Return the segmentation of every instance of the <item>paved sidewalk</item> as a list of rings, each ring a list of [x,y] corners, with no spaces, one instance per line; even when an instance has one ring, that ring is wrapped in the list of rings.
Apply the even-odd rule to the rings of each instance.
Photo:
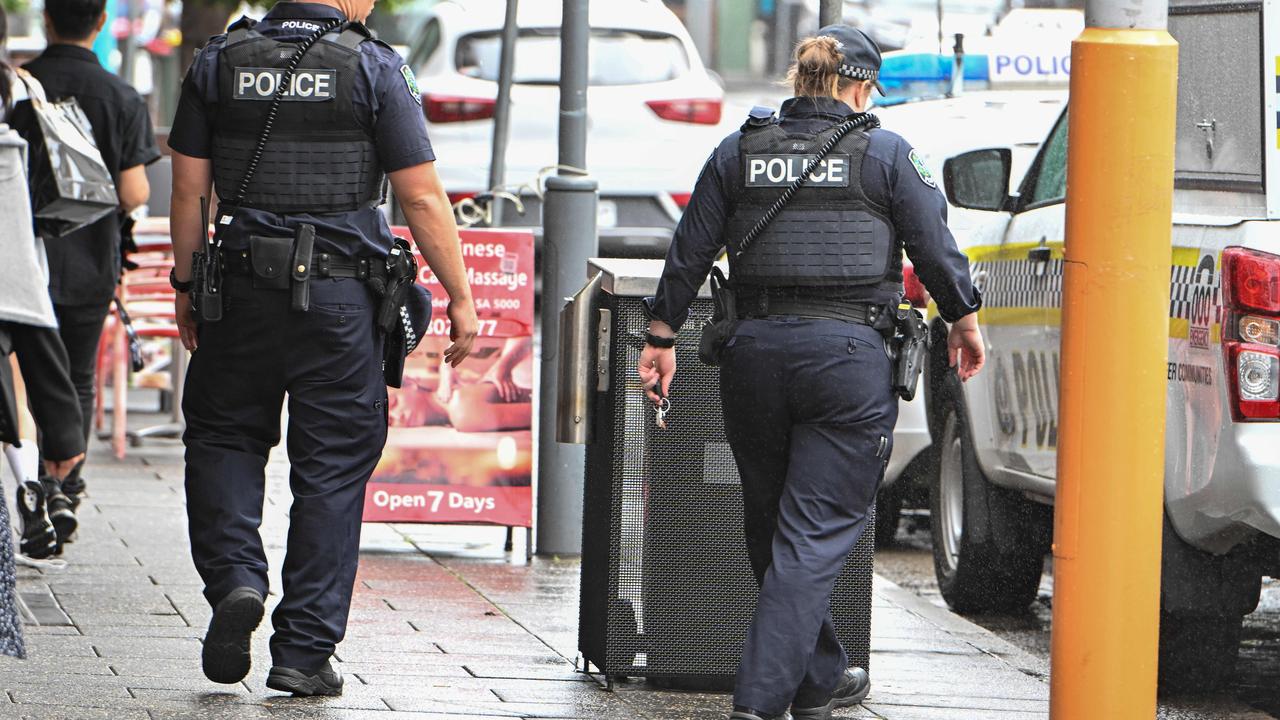
[[[292,699],[264,688],[270,620],[254,637],[254,669],[244,683],[226,687],[208,682],[199,670],[200,645],[210,614],[189,559],[182,491],[181,447],[175,442],[153,440],[117,462],[100,443],[95,445],[88,472],[90,495],[82,506],[80,540],[67,548],[64,571],[21,569],[19,591],[40,625],[27,624],[28,661],[0,658],[0,718],[130,720],[136,718],[351,718],[376,720],[508,717],[565,718],[724,718],[729,695],[658,691],[641,682],[621,684],[615,694],[576,671],[578,562],[538,558],[526,564],[517,533],[517,553],[504,554],[502,529],[367,524],[348,638],[338,649],[336,666],[346,675],[346,694],[334,699]],[[1043,664],[986,631],[878,577],[875,592],[871,694],[864,706],[836,714],[842,718],[890,718],[894,720],[1017,720],[1047,717],[1048,687]],[[269,466],[269,492],[263,531],[277,589],[288,505],[287,469],[280,452]]]

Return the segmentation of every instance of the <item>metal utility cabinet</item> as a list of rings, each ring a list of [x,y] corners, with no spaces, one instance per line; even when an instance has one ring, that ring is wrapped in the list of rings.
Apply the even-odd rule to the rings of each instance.
[[[640,300],[655,291],[663,262],[650,260],[596,259],[589,262],[590,283],[565,307],[561,319],[561,375],[557,434],[561,442],[587,443],[586,458],[579,647],[584,660],[607,677],[642,676],[720,685],[734,675],[758,593],[742,537],[742,502],[738,472],[723,430],[717,369],[703,365],[696,356],[700,327],[711,312],[709,289],[704,286],[677,341],[678,371],[670,393],[672,406],[665,431],[656,427],[654,408],[642,392],[636,370],[647,324]],[[868,668],[874,518],[838,578],[832,604],[836,628],[853,665]]]

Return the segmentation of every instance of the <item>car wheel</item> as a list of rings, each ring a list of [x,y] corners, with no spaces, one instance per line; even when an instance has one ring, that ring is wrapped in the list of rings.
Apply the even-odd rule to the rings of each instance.
[[[1036,598],[1043,566],[1044,544],[1036,539],[1031,501],[991,484],[981,472],[961,404],[953,400],[945,410],[938,450],[937,472],[929,486],[935,572],[942,595],[952,610],[963,613],[1005,612],[1025,609]]]
[[[875,526],[874,539],[876,548],[886,548],[894,544],[900,520],[903,503],[902,492],[895,486],[880,491],[877,495],[875,515]]]
[[[1195,695],[1223,688],[1232,681],[1242,633],[1243,615],[1208,616],[1162,613],[1160,623],[1159,664],[1159,689],[1163,695]]]

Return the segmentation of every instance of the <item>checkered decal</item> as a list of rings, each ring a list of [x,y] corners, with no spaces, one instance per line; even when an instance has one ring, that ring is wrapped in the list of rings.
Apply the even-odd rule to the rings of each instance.
[[[405,340],[405,355],[409,354],[416,348],[420,341],[420,339],[414,331],[410,315],[405,305],[401,305],[399,309],[400,317],[404,332]]]
[[[984,307],[1025,308],[1059,308],[1062,304],[1063,260],[1054,259],[1044,263],[1021,259],[1016,260],[982,261],[973,264],[973,276],[985,272],[986,279],[982,286],[982,302]]]
[[[1200,268],[1176,264],[1172,267],[1171,282],[1171,296],[1169,317],[1192,321],[1196,290],[1206,286],[1197,282],[1197,273]],[[1213,311],[1212,323],[1222,323],[1222,307],[1220,274],[1215,267],[1208,281],[1211,293],[1210,298]]]

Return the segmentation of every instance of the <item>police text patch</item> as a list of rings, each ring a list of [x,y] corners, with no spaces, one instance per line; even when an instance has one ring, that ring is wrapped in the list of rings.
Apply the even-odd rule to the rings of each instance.
[[[297,69],[294,74],[283,96],[283,101],[328,101],[336,98],[337,73],[336,69]],[[248,68],[236,67],[234,74],[234,98],[238,100],[259,100],[268,101],[274,98],[284,71],[276,68]]]
[[[787,187],[800,178],[808,164],[814,159],[814,155],[759,154],[746,156],[746,187]],[[809,176],[806,187],[848,187],[850,183],[850,172],[851,160],[849,155],[829,154]]]
[[[921,180],[927,185],[934,188],[938,187],[930,171],[913,148],[909,154],[909,159]]]

